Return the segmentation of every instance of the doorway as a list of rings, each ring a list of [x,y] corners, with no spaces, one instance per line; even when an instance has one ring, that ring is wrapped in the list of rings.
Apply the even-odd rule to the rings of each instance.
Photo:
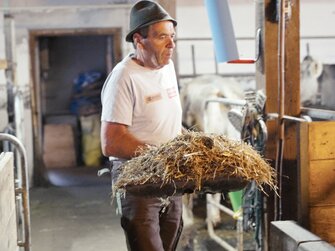
[[[36,30],[30,31],[30,43],[32,86],[32,103],[34,147],[34,184],[38,186],[47,183],[55,185],[70,185],[76,183],[76,176],[86,176],[79,179],[89,181],[89,175],[105,164],[106,160],[102,155],[100,149],[100,113],[101,109],[100,96],[101,89],[105,79],[116,63],[121,60],[121,28],[111,28],[109,29],[77,29],[55,30]]]

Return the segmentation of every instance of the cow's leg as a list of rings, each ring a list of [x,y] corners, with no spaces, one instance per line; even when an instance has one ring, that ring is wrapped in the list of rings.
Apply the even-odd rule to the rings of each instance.
[[[183,213],[182,215],[185,228],[186,227],[192,225],[194,221],[193,210],[193,194],[184,194],[182,199],[183,203]]]
[[[216,207],[216,206],[212,204],[207,201],[206,206],[207,204],[207,220],[211,221],[214,226],[217,226],[221,221],[220,209]],[[215,193],[217,194],[207,194],[206,197],[211,197],[216,203],[220,203],[221,199],[221,194],[219,193]]]

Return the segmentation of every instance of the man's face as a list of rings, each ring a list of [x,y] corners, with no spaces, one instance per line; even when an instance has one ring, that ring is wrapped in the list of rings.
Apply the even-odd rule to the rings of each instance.
[[[143,51],[142,49],[144,64],[152,68],[160,68],[169,63],[170,58],[171,59],[175,45],[174,41],[175,35],[175,31],[173,23],[170,21],[162,21],[149,26],[148,34],[147,38],[142,38]]]

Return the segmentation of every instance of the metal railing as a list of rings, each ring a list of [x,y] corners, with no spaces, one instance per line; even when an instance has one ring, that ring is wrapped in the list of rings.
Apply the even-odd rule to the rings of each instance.
[[[16,172],[18,174],[15,180],[16,209],[20,208],[19,209],[19,215],[22,220],[22,228],[20,227],[21,223],[20,221],[21,219],[17,219],[17,224],[18,238],[17,245],[24,248],[24,251],[31,251],[31,242],[30,219],[29,194],[29,188],[27,170],[28,165],[27,164],[27,157],[25,149],[23,145],[15,136],[5,133],[0,133],[0,141],[7,141],[14,145],[18,151],[20,156],[20,164],[21,170]],[[14,166],[18,169],[17,165]],[[23,210],[21,212],[21,206]]]
[[[216,207],[221,211],[227,214],[237,221],[236,224],[236,234],[237,242],[236,247],[235,247],[231,245],[223,239],[221,238],[215,233],[213,224],[211,220],[207,218],[207,228],[209,236],[217,243],[224,248],[229,251],[243,251],[243,219],[242,214],[235,213],[235,212],[221,204],[215,201],[212,197],[208,196],[207,197],[207,202]]]

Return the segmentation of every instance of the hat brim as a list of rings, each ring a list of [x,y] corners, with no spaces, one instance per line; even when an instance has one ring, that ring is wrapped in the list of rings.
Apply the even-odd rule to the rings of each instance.
[[[174,25],[175,28],[177,25],[177,21],[171,18],[172,17],[166,17],[168,18],[158,20],[154,20],[150,22],[143,24],[137,27],[128,33],[125,39],[128,42],[133,42],[133,35],[137,32],[142,28],[146,27],[152,24],[164,21],[171,21]]]

